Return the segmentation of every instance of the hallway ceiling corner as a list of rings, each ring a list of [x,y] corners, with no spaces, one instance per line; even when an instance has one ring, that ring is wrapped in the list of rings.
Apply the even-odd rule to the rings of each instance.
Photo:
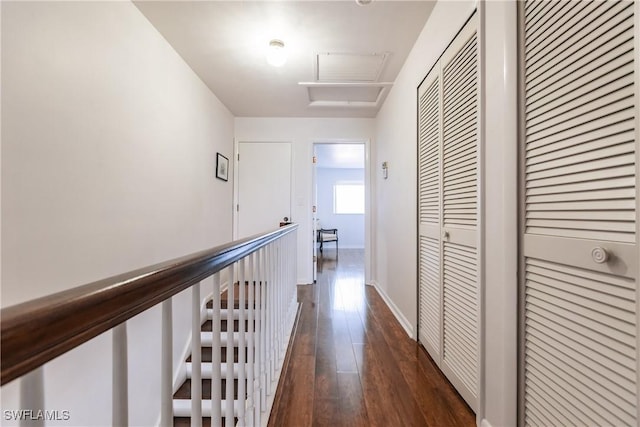
[[[315,1],[305,0],[287,1],[146,1],[133,1],[138,8],[212,91],[236,117],[375,117],[433,8],[435,1],[415,0],[377,0],[364,7],[351,0]],[[286,64],[278,68],[268,65],[265,58],[268,42],[274,38],[285,41],[288,56]]]

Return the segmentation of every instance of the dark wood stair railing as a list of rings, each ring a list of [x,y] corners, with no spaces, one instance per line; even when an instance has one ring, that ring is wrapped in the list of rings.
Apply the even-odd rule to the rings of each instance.
[[[260,234],[150,266],[132,271],[2,309],[0,313],[0,331],[1,385],[5,384],[26,374],[65,353],[190,287],[232,265],[238,261],[297,230],[298,225],[292,224],[264,234]]]

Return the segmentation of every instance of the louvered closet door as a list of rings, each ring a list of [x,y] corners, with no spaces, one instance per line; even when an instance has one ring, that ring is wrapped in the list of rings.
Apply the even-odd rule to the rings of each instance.
[[[567,2],[527,1],[521,10],[524,95],[523,118],[524,145],[523,202],[524,228],[523,386],[524,424],[539,426],[580,425],[638,425],[637,354],[637,268],[636,151],[638,147],[638,52],[633,50],[639,30],[633,26],[635,5],[631,2]]]
[[[441,368],[470,406],[476,411],[478,398],[479,346],[479,281],[477,264],[478,220],[478,130],[479,88],[477,25],[476,14],[456,38],[442,58],[443,118],[442,183],[443,187],[442,220],[443,343]]]
[[[478,401],[479,337],[479,287],[477,246],[478,226],[478,78],[477,15],[473,15],[418,89],[418,169],[419,259],[419,339],[444,373],[471,407],[476,410]]]
[[[441,121],[441,86],[439,68],[435,67],[420,86],[418,94],[418,161],[419,193],[418,213],[420,225],[419,234],[419,339],[436,363],[440,364],[442,318],[441,303],[441,239],[441,142],[442,138]]]

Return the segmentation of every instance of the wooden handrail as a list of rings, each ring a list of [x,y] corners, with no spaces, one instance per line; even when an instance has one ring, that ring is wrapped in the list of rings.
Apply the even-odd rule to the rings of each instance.
[[[216,273],[237,261],[296,229],[298,225],[292,224],[267,233],[257,235],[161,263],[98,281],[6,308],[0,311],[0,338],[1,385],[6,384],[70,350]]]

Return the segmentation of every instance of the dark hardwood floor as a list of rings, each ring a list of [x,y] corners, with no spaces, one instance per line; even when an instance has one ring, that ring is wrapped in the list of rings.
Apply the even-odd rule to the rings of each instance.
[[[475,416],[434,364],[423,348],[409,338],[374,288],[364,285],[363,264],[363,251],[340,249],[338,258],[334,249],[325,248],[323,256],[319,257],[317,284],[298,286],[298,297],[301,304],[298,323],[287,354],[287,358],[269,423],[272,427],[339,426],[475,426]]]

